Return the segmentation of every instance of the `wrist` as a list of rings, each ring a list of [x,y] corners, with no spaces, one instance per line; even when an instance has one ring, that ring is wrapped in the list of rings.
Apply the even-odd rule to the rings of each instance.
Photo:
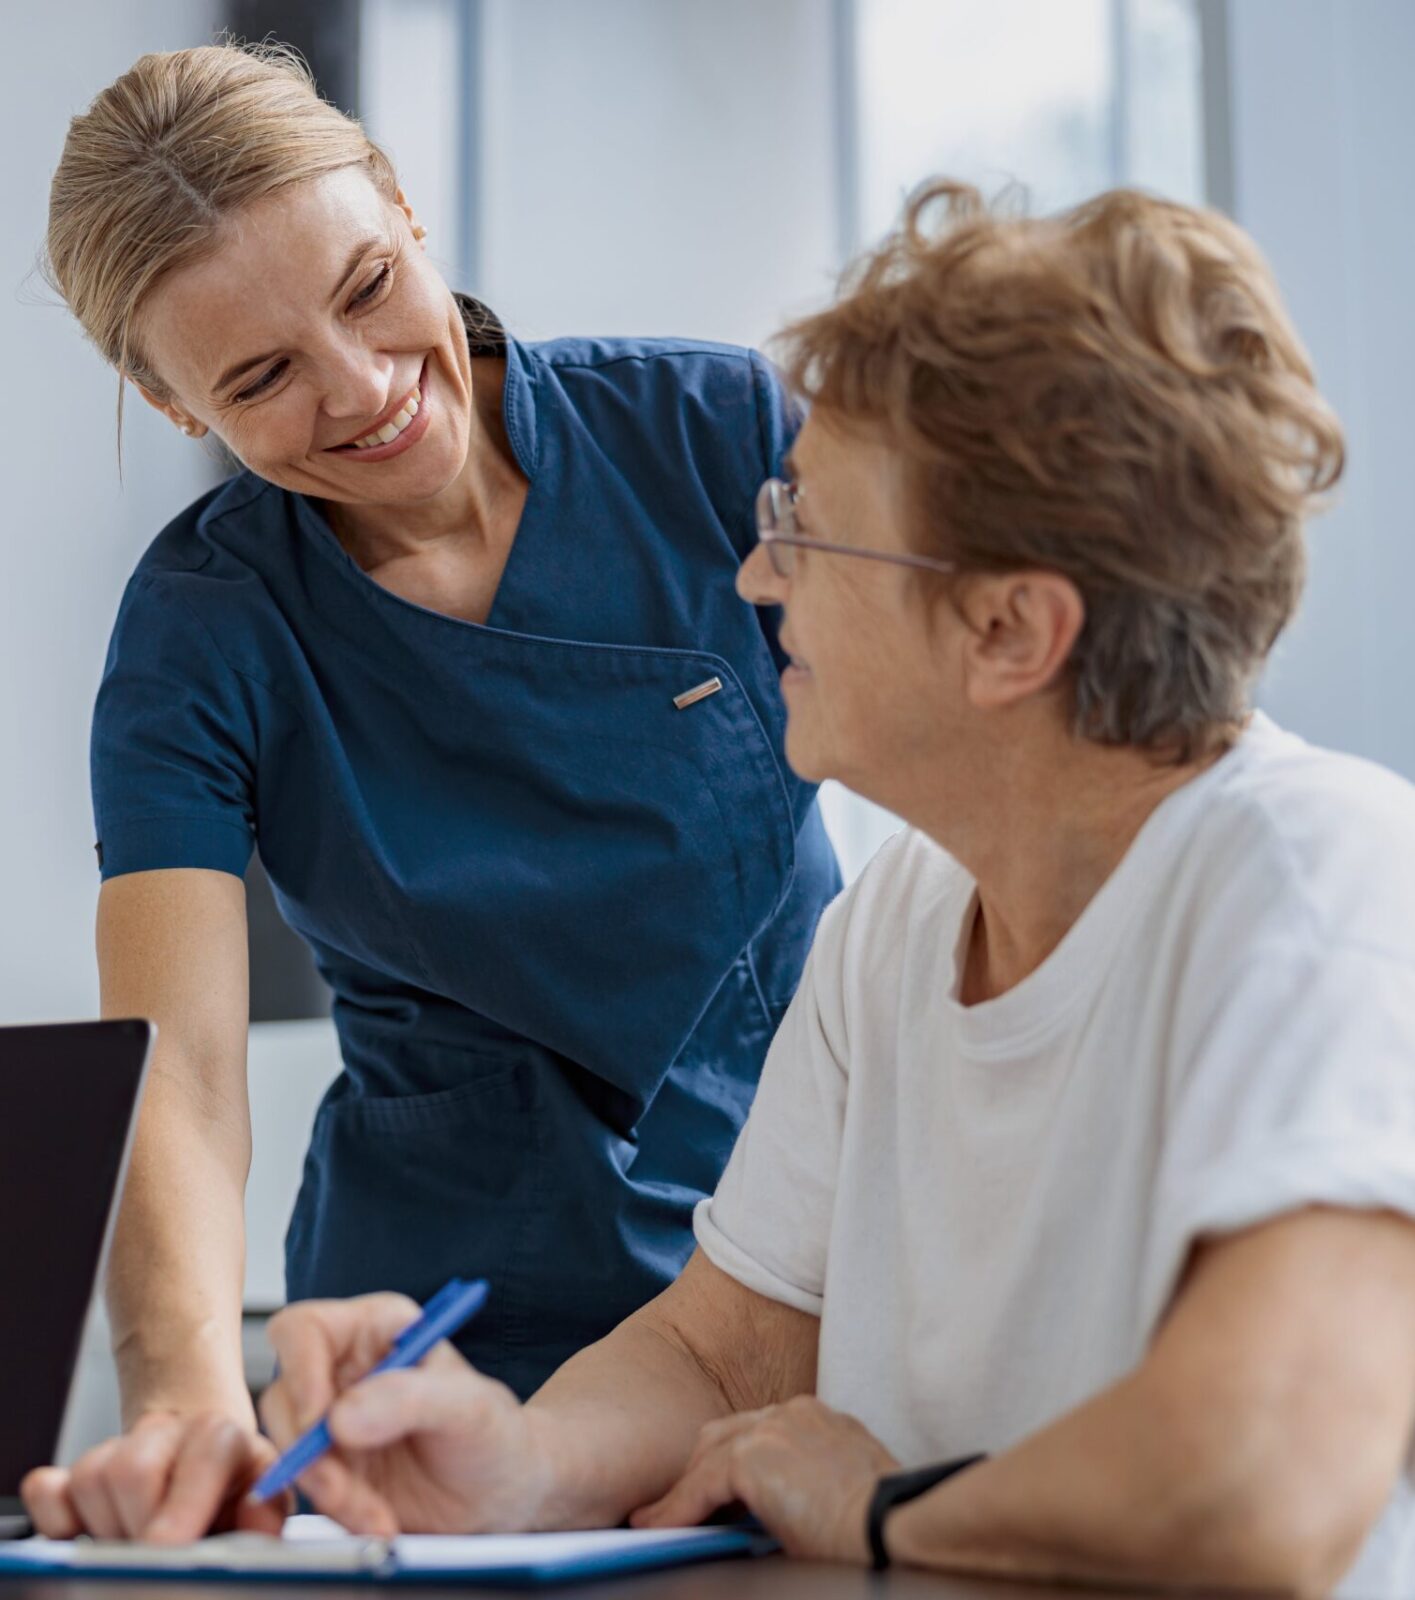
[[[519,1414],[523,1432],[519,1465],[523,1481],[524,1529],[530,1532],[553,1531],[577,1525],[573,1507],[567,1504],[566,1484],[567,1476],[562,1452],[558,1451],[552,1419],[545,1413],[529,1405],[522,1405]]]
[[[246,1384],[238,1328],[228,1331],[208,1322],[191,1324],[157,1343],[137,1333],[115,1341],[113,1354],[118,1373],[124,1423],[128,1427],[139,1415],[156,1410],[183,1414],[217,1412],[254,1429],[256,1424],[253,1402]]]
[[[247,1391],[236,1392],[209,1385],[205,1387],[194,1384],[189,1386],[171,1385],[122,1396],[122,1427],[127,1432],[143,1416],[157,1413],[178,1416],[217,1415],[228,1418],[250,1433],[260,1431],[253,1401]]]
[[[883,1570],[896,1561],[910,1562],[907,1527],[902,1521],[909,1507],[948,1479],[986,1459],[981,1453],[916,1468],[884,1474],[877,1481],[866,1511],[865,1538],[874,1570]]]

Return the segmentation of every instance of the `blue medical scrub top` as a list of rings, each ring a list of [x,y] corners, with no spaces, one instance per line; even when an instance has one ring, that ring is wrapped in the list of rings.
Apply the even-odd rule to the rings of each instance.
[[[785,764],[776,617],[743,604],[733,580],[754,539],[753,495],[780,467],[794,419],[770,368],[753,352],[695,342],[573,339],[521,345],[474,302],[464,304],[474,354],[505,355],[505,430],[530,489],[503,579],[484,627],[431,611],[388,592],[353,563],[313,502],[243,472],[194,504],[156,538],[127,586],[94,715],[92,774],[102,876],[189,866],[243,874],[256,839],[280,906],[330,983],[344,1069],[321,1104],[285,1246],[291,1298],[397,1288],[423,1300],[452,1275],[489,1277],[489,1305],[459,1341],[470,1359],[523,1394],[672,1280],[691,1250],[690,1209],[714,1187],[750,1103],[770,1037],[793,993],[820,913],[840,883],[812,791]],[[675,698],[715,679],[720,689],[680,709]]]

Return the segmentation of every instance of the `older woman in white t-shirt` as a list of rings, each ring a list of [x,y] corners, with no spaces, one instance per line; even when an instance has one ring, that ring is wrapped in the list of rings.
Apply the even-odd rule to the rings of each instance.
[[[767,484],[743,595],[784,609],[789,757],[806,778],[838,777],[909,824],[829,912],[722,1185],[696,1218],[700,1249],[673,1288],[560,1371],[526,1407],[443,1346],[422,1368],[351,1387],[414,1310],[393,1296],[292,1308],[271,1327],[283,1370],[262,1411],[281,1445],[328,1407],[339,1448],[301,1481],[314,1503],[357,1529],[514,1529],[692,1522],[740,1501],[797,1555],[1046,1576],[1394,1596],[1415,1594],[1415,1503],[1408,1463],[1415,1386],[1415,793],[1378,767],[1312,749],[1249,711],[1252,684],[1302,585],[1304,514],[1341,471],[1342,442],[1256,251],[1221,217],[1120,192],[1048,222],[997,218],[953,188],[944,229],[928,229],[922,202],[836,306],[790,331],[788,373],[815,405],[794,449],[792,484]],[[41,1527],[68,1532],[63,1503],[40,1478],[28,1495]]]

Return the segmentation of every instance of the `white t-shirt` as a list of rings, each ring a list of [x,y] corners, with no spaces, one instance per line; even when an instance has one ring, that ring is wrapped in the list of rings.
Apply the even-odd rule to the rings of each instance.
[[[1196,1238],[1245,1227],[1311,1202],[1415,1212],[1415,789],[1376,765],[1312,748],[1258,715],[1233,750],[1155,809],[1124,858],[1047,961],[1010,992],[968,1008],[956,999],[976,885],[959,864],[919,832],[900,833],[825,914],[797,996],[773,1044],[751,1114],[715,1195],[697,1208],[696,1238],[713,1263],[761,1294],[821,1316],[818,1391],[824,1401],[861,1419],[906,1464],[1007,1447],[1118,1379],[1141,1359]],[[1341,1593],[1415,1596],[1415,1488],[1408,1471]]]

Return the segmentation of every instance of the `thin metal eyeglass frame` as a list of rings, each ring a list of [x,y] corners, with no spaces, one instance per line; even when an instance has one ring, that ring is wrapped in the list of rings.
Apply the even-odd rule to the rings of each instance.
[[[779,578],[789,579],[794,571],[794,559],[789,552],[797,548],[812,549],[941,573],[956,573],[958,564],[935,558],[881,551],[863,547],[839,544],[799,533],[796,513],[803,491],[797,482],[771,478],[763,483],[756,500],[756,519],[759,541],[766,549],[774,571]]]

